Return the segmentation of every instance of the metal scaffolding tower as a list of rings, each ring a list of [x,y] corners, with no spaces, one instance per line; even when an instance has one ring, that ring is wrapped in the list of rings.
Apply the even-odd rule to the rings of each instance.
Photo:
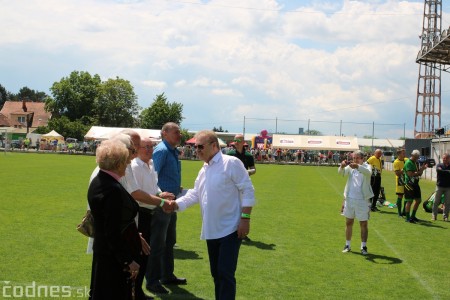
[[[433,136],[436,128],[441,128],[441,73],[442,67],[436,59],[419,59],[416,61],[420,63],[417,89],[416,110],[415,115],[414,134],[415,138],[429,138]],[[424,0],[424,7],[423,25],[421,39],[421,49],[419,56],[430,51],[436,43],[440,42],[442,21],[441,19],[442,11],[442,0]],[[426,54],[421,57],[425,58]]]

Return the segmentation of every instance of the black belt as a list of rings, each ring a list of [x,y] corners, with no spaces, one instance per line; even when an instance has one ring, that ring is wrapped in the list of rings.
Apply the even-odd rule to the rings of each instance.
[[[139,207],[139,212],[149,214],[153,214],[154,210],[152,209],[147,208],[143,207]]]

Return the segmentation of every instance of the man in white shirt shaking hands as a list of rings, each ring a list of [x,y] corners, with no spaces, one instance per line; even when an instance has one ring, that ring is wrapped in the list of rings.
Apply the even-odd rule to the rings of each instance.
[[[242,240],[249,234],[250,226],[250,220],[252,208],[255,203],[254,188],[246,170],[239,158],[221,154],[217,136],[214,132],[205,130],[197,133],[195,147],[199,158],[204,161],[204,165],[199,172],[195,182],[194,188],[189,190],[186,195],[176,200],[175,208],[181,211],[194,204],[200,204],[202,219],[201,239],[206,240],[210,263],[210,269],[215,285],[215,299],[235,299],[236,293],[236,284],[235,273],[237,265],[239,250]]]

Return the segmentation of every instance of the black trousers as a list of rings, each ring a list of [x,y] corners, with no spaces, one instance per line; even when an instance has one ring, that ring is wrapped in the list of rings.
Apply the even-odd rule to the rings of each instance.
[[[374,195],[374,196],[371,200],[371,208],[375,208],[380,193],[381,183],[381,176],[377,175],[378,176],[371,176],[371,185]]]
[[[149,245],[150,243],[150,238],[152,218],[153,211],[149,209],[140,207],[139,209],[138,222],[138,230],[142,235],[142,237],[146,240]],[[148,259],[148,255],[142,255],[141,257],[139,273],[135,281],[136,299],[140,299],[144,294],[142,287],[147,267]]]

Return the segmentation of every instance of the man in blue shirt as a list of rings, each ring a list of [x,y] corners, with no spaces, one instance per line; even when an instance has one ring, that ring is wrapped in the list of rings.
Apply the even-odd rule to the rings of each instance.
[[[176,212],[166,213],[159,207],[154,209],[151,227],[155,229],[151,231],[160,233],[151,237],[151,243],[158,246],[152,248],[151,253],[148,260],[146,276],[148,290],[157,294],[166,294],[169,292],[160,284],[187,284],[186,278],[179,278],[174,275],[174,253],[173,249],[176,242],[176,226],[177,216]],[[158,185],[161,190],[177,195],[181,193],[181,164],[178,158],[179,153],[175,146],[180,145],[181,137],[181,132],[179,127],[176,123],[170,122],[163,125],[161,132],[162,140],[154,150],[153,157],[153,163],[158,176]]]

